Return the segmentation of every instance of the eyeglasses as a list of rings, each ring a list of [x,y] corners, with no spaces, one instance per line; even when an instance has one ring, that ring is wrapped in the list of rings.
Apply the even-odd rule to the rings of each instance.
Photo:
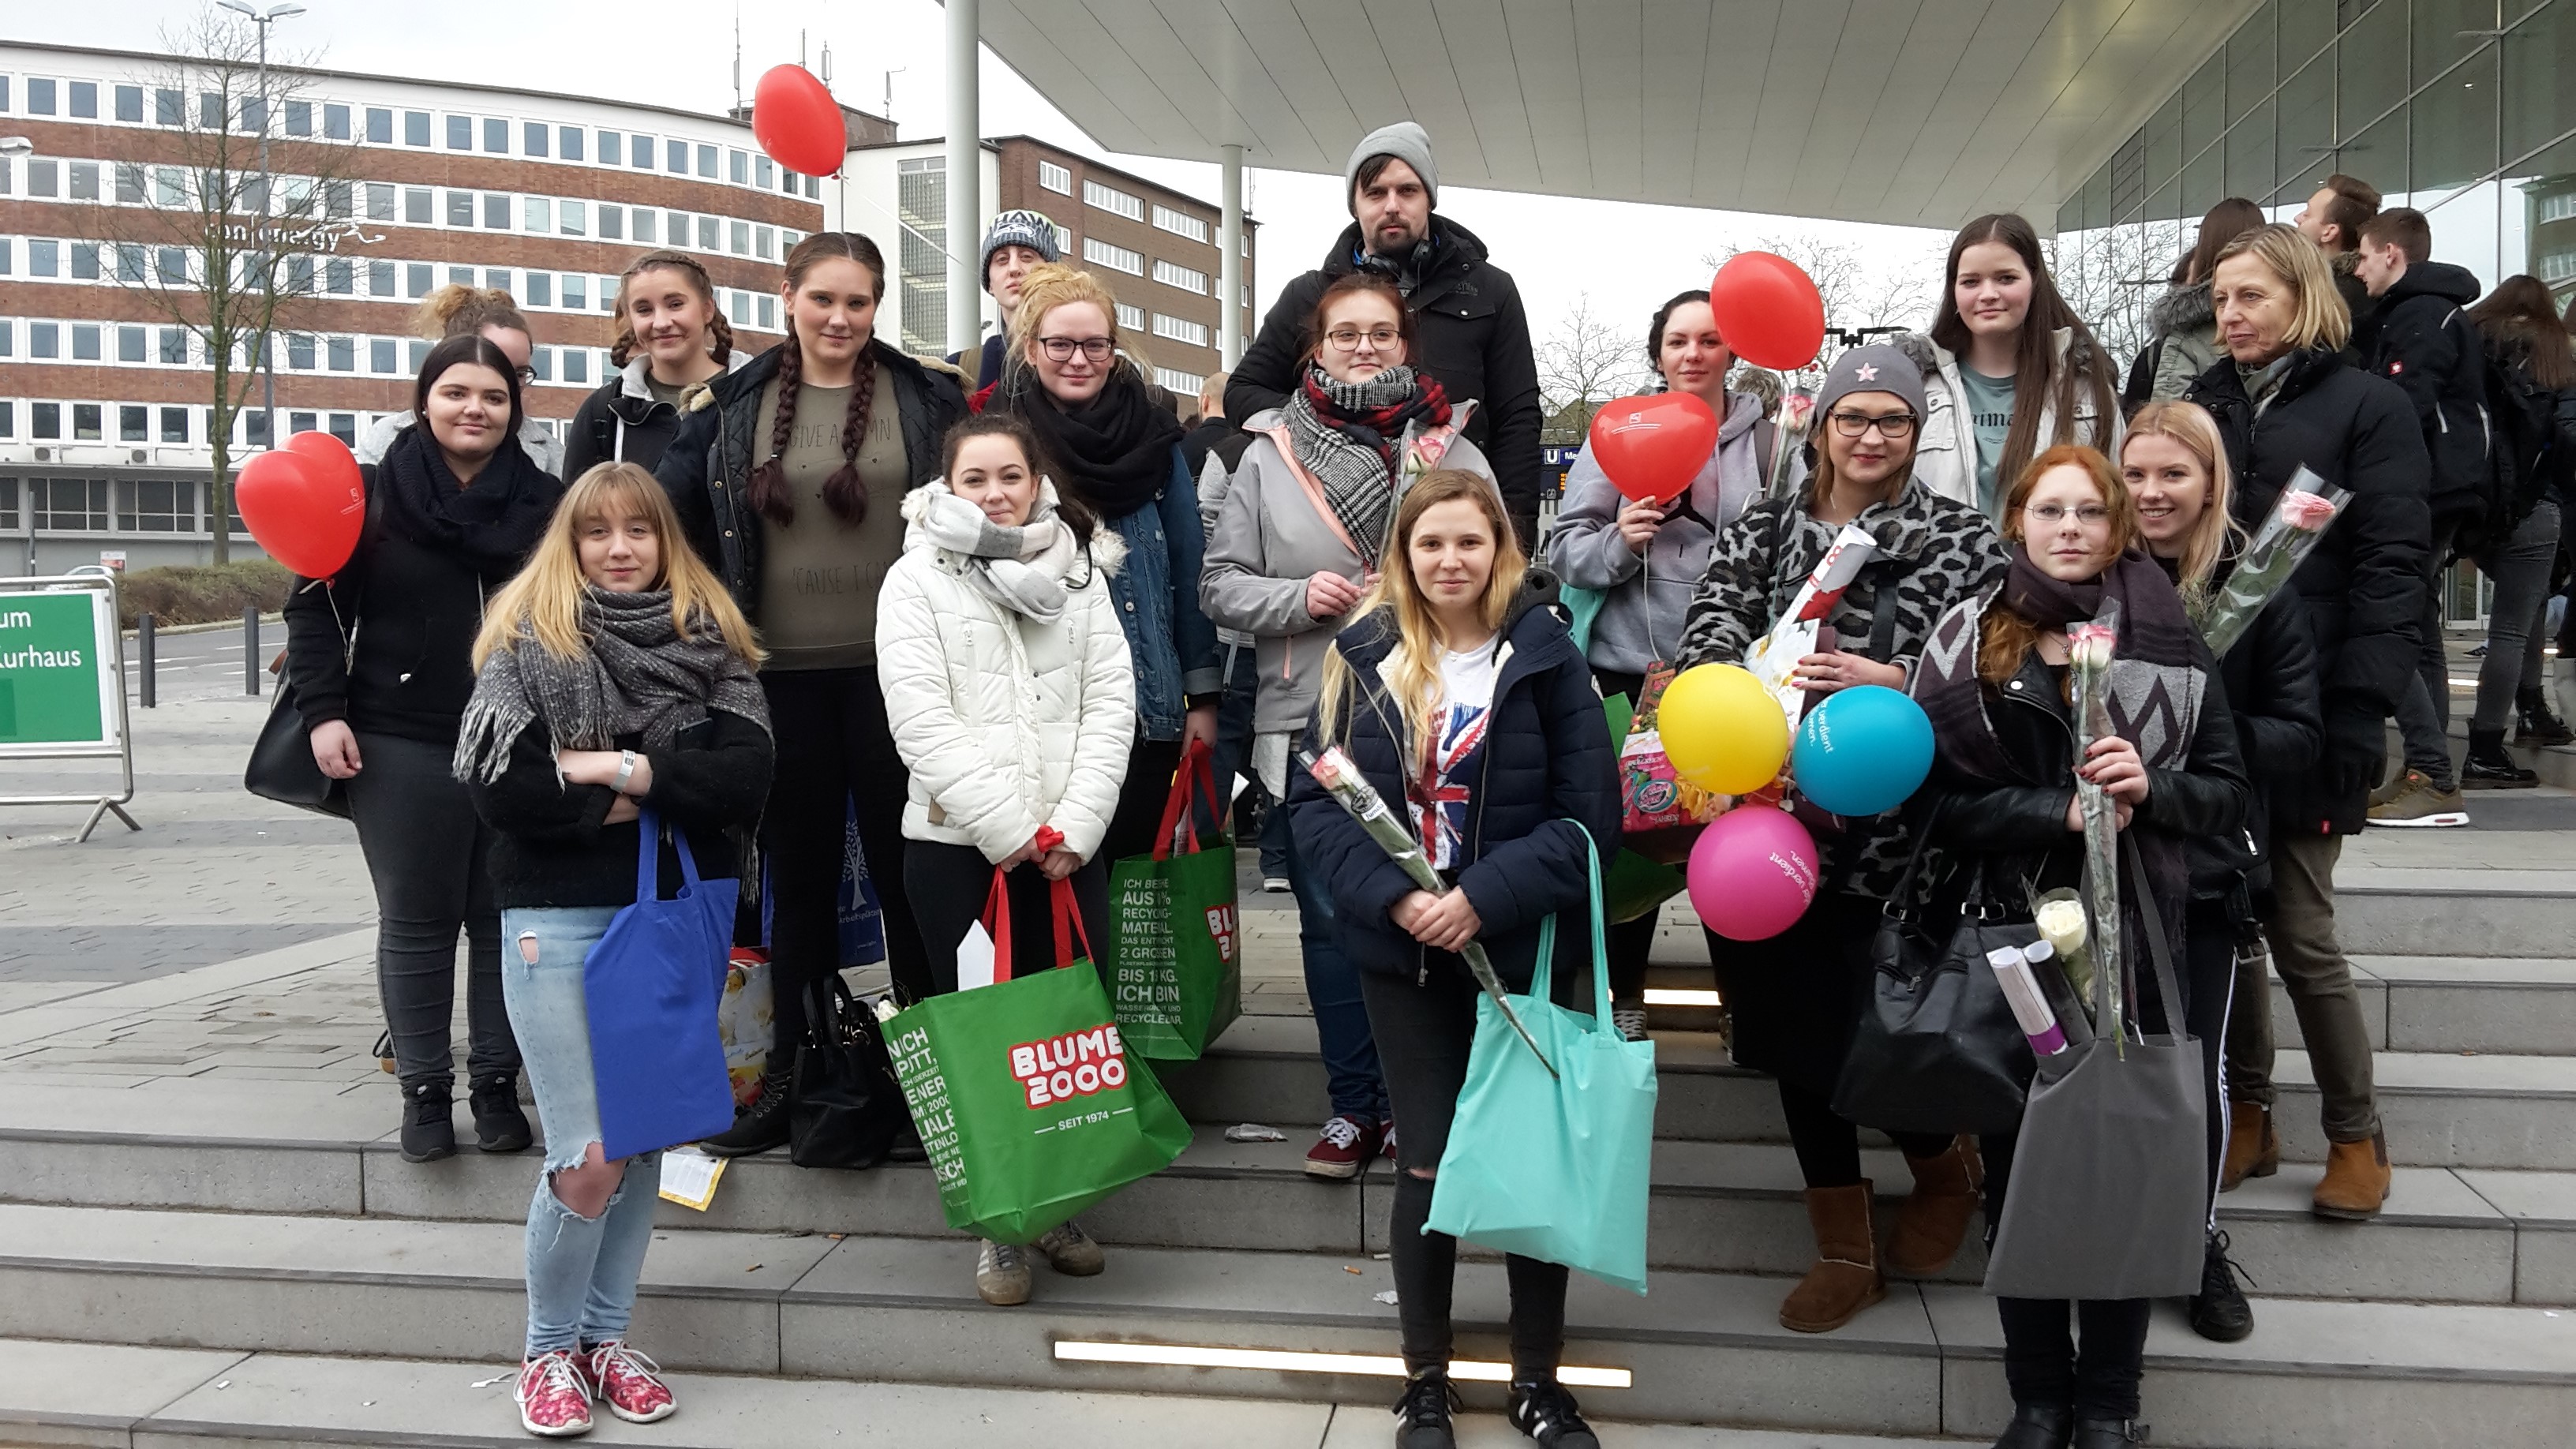
[[[1057,363],[1070,362],[1077,351],[1094,364],[1107,362],[1114,351],[1114,343],[1108,337],[1075,338],[1059,336],[1048,336],[1037,339],[1046,356]]]
[[[516,368],[516,375],[520,383],[524,386],[534,385],[537,380],[537,373],[531,364]]]
[[[2071,512],[2060,504],[2025,505],[2023,512],[2027,520],[2045,526],[2056,526]],[[2106,524],[2112,515],[2106,506],[2098,504],[2083,504],[2071,510],[2074,517],[2079,524],[2086,527],[2096,527]]]
[[[1347,353],[1356,351],[1364,340],[1377,351],[1388,351],[1401,341],[1400,330],[1391,326],[1383,326],[1363,332],[1355,328],[1337,328],[1327,334],[1326,339],[1335,350]]]
[[[1837,410],[1829,416],[1836,430],[1843,437],[1857,439],[1874,427],[1887,440],[1901,440],[1910,436],[1917,420],[1910,412],[1880,416]]]

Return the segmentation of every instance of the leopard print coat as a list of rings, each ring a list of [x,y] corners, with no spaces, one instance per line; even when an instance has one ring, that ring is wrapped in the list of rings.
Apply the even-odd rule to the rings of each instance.
[[[2002,577],[2007,555],[1991,523],[1977,511],[1910,482],[1893,502],[1872,505],[1852,521],[1878,541],[1878,553],[1861,570],[1828,617],[1844,650],[1904,666],[1910,678],[1926,641],[1944,613]],[[1679,669],[1710,662],[1733,663],[1782,615],[1840,529],[1815,519],[1796,498],[1771,498],[1752,504],[1718,537],[1707,572],[1687,613],[1677,659]],[[1826,845],[1825,882],[1875,900],[1885,900],[1900,876],[1911,841],[1899,811],[1850,824],[1849,832]]]

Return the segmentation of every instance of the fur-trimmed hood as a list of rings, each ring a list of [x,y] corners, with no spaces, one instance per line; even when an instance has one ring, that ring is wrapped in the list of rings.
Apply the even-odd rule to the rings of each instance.
[[[2149,319],[2153,334],[2158,337],[2193,334],[2212,326],[2215,320],[2214,305],[2210,284],[2204,282],[2177,284],[2150,305]]]

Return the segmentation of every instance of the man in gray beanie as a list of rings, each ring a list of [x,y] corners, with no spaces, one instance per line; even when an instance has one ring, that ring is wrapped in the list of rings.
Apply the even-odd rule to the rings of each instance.
[[[1440,382],[1452,404],[1476,400],[1465,433],[1488,457],[1525,552],[1534,549],[1541,488],[1541,396],[1527,318],[1511,276],[1488,260],[1483,242],[1447,217],[1435,214],[1439,175],[1429,137],[1420,124],[1399,120],[1361,137],[1345,165],[1345,199],[1353,219],[1318,269],[1288,282],[1232,374],[1225,398],[1226,415],[1258,428],[1257,415],[1277,409],[1303,381],[1314,341],[1307,335],[1318,299],[1335,278],[1357,271],[1380,272],[1396,284],[1417,322],[1416,344],[1404,361]]]
[[[1018,307],[1021,285],[1029,271],[1037,265],[1062,261],[1056,225],[1042,213],[1028,208],[1001,211],[992,220],[982,242],[979,269],[984,289],[995,298],[1001,325],[983,344],[975,387],[980,388],[996,381],[1001,373],[1004,339]],[[949,357],[950,364],[963,367],[964,351]]]

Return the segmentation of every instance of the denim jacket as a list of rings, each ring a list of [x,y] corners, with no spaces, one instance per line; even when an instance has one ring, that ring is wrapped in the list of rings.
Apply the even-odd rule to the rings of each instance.
[[[1126,563],[1109,580],[1112,602],[1127,636],[1134,670],[1139,737],[1155,741],[1179,741],[1188,698],[1217,695],[1223,685],[1220,652],[1214,627],[1201,609],[1199,594],[1205,539],[1193,481],[1177,444],[1173,451],[1171,480],[1150,505],[1104,521],[1127,545]]]

